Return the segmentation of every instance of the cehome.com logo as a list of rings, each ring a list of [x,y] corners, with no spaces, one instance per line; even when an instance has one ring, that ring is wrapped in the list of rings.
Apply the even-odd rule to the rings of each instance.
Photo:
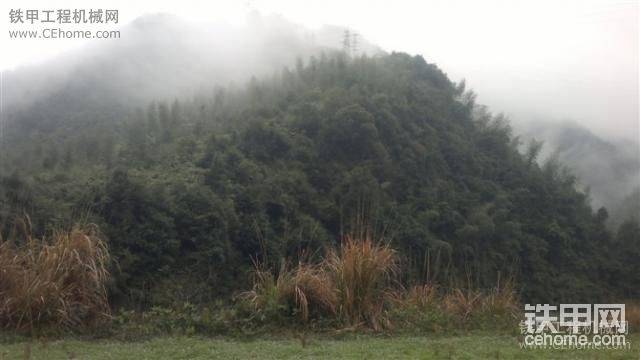
[[[525,304],[525,318],[520,324],[520,329],[522,336],[520,344],[521,349],[595,349],[628,350],[631,346],[626,337],[628,333],[628,324],[625,318],[625,304],[562,304],[558,306],[546,304]]]

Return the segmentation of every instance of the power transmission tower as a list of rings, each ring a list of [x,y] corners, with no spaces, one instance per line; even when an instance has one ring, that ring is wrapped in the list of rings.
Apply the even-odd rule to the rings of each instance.
[[[351,53],[351,34],[349,30],[347,29],[344,31],[342,44],[343,46],[343,50],[346,54],[350,55]]]
[[[351,47],[352,55],[354,56],[356,55],[358,51],[359,39],[359,34],[354,32],[352,35],[351,43]]]

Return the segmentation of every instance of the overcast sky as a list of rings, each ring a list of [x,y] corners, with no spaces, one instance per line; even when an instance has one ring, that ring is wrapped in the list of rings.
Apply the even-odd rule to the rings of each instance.
[[[597,132],[630,138],[639,138],[639,1],[592,0],[558,1],[532,0],[528,1],[498,0],[355,1],[335,0],[309,1],[292,0],[274,1],[261,0],[243,1],[122,1],[118,0],[96,1],[88,0],[41,1],[4,0],[0,6],[3,16],[0,40],[0,69],[10,69],[24,64],[44,62],[57,54],[82,44],[83,40],[23,40],[9,39],[8,30],[28,30],[30,26],[9,24],[9,9],[118,9],[121,25],[145,13],[168,12],[199,22],[226,22],[242,26],[249,10],[257,10],[264,14],[280,14],[292,21],[314,28],[325,24],[350,26],[364,37],[388,51],[396,50],[423,55],[427,61],[436,63],[456,81],[464,78],[479,95],[479,102],[488,104],[494,112],[503,111],[513,119],[570,119],[586,125]]]

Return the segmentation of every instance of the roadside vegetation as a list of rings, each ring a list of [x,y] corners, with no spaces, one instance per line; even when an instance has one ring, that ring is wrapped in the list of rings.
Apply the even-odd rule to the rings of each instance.
[[[0,237],[0,327],[30,332],[44,325],[53,327],[78,329],[99,324],[110,319],[110,307],[108,301],[106,285],[109,278],[110,255],[106,244],[95,226],[77,226],[68,231],[55,231],[50,238],[37,239],[30,234],[30,218],[26,215],[21,222],[22,238],[3,242]]]
[[[510,282],[488,290],[440,288],[435,284],[403,284],[399,275],[402,271],[397,251],[367,228],[346,234],[338,247],[326,249],[326,257],[318,261],[300,260],[293,266],[285,259],[278,268],[269,267],[269,260],[254,261],[251,289],[238,292],[230,303],[198,304],[184,303],[171,307],[152,307],[142,311],[118,309],[112,317],[106,287],[110,279],[110,253],[96,226],[74,226],[70,231],[55,231],[50,238],[35,239],[29,234],[29,218],[25,217],[20,226],[23,237],[0,243],[0,300],[0,319],[2,328],[24,333],[73,332],[93,330],[98,335],[119,335],[136,338],[141,336],[197,333],[215,335],[257,332],[278,327],[296,329],[302,332],[307,330],[349,332],[361,331],[386,332],[412,330],[437,332],[449,329],[482,328],[484,322],[492,328],[514,329],[520,304],[515,289]]]

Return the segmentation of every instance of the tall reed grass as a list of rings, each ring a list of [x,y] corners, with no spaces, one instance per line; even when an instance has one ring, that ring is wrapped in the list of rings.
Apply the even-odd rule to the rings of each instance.
[[[384,326],[384,307],[392,293],[391,283],[398,270],[398,260],[396,252],[387,245],[379,241],[374,240],[370,232],[363,232],[357,237],[353,235],[346,235],[340,247],[329,251],[323,266],[328,275],[332,279],[338,302],[337,307],[339,315],[349,325],[354,326],[365,324],[377,330]]]
[[[110,277],[108,270],[110,258],[108,249],[96,226],[74,226],[70,231],[56,231],[48,238],[36,239],[26,230],[23,238],[18,241],[0,241],[0,326],[20,330],[31,330],[37,327],[46,325],[71,328],[94,325],[108,318],[110,313],[105,285]]]
[[[509,323],[516,327],[519,301],[513,280],[498,284],[490,290],[482,291],[478,289],[442,288],[431,283],[404,288],[397,280],[400,269],[397,253],[387,244],[375,239],[370,231],[361,231],[345,236],[339,247],[328,249],[325,259],[315,264],[300,262],[294,269],[283,265],[277,273],[265,268],[263,264],[255,262],[253,289],[241,295],[257,313],[270,318],[294,313],[306,323],[312,315],[332,320],[352,329],[364,327],[379,330],[392,328],[391,318],[397,316],[405,323],[416,321],[415,317],[421,318],[420,323],[427,319],[453,323],[437,325],[465,327],[473,322],[491,322]]]
[[[336,309],[336,295],[331,282],[327,275],[319,265],[308,264],[300,262],[295,268],[290,269],[285,261],[276,275],[270,269],[266,269],[261,263],[254,261],[253,287],[250,291],[244,292],[240,296],[251,304],[254,309],[266,318],[275,318],[282,311],[289,311],[294,310],[302,320],[308,321],[310,312],[335,314]]]
[[[314,264],[300,262],[297,267],[290,269],[284,264],[276,274],[258,262],[254,262],[253,289],[241,294],[241,298],[249,302],[256,312],[269,316],[280,311],[296,310],[302,320],[307,321],[311,312],[335,318],[349,326],[369,326],[375,329],[381,328],[383,324],[384,305],[391,292],[390,284],[393,276],[398,270],[397,254],[389,246],[375,241],[369,232],[362,232],[357,236],[353,235],[345,236],[339,249],[329,249],[324,261]]]

